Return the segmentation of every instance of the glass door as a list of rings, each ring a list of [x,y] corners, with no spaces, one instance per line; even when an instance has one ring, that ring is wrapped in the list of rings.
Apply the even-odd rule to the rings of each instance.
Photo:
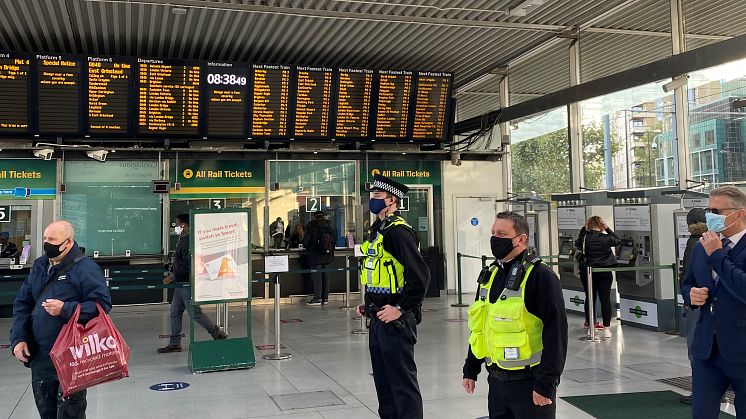
[[[432,189],[432,185],[410,185],[410,189],[406,196],[405,202],[401,210],[401,215],[412,227],[419,234],[420,244],[420,249],[424,250],[429,247],[433,246],[434,241],[433,222],[433,212]]]

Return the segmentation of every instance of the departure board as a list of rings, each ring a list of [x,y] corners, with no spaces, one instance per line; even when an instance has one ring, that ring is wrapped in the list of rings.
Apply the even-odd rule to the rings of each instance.
[[[199,134],[200,66],[188,64],[152,59],[144,59],[138,58],[139,103],[138,110],[139,115],[138,124],[140,132],[146,134],[168,134],[195,135]]]
[[[407,131],[409,110],[413,81],[413,72],[407,71],[378,70],[378,99],[376,115],[376,138],[385,139],[405,139],[407,136]]]
[[[205,68],[205,79],[207,107],[206,124],[207,135],[211,137],[246,137],[245,123],[246,118],[248,87],[248,67],[239,64],[216,62],[208,62]]]
[[[99,57],[89,56],[87,60],[88,102],[88,131],[92,134],[102,133],[127,134],[129,130],[132,74],[132,63],[129,58]]]
[[[339,69],[337,96],[337,107],[335,133],[335,138],[367,138],[369,133],[370,109],[374,74],[373,70],[353,69]]]
[[[80,103],[81,63],[78,58],[52,55],[36,55],[38,78],[38,115],[39,131],[43,133],[64,134],[80,133]]]
[[[446,122],[448,118],[452,74],[436,72],[418,72],[415,99],[412,138],[416,140],[443,140],[446,133]]]
[[[29,128],[28,106],[30,61],[29,59],[13,54],[0,54],[0,98],[0,132],[27,132]]]
[[[251,133],[252,137],[288,137],[289,120],[288,122],[291,71],[290,67],[279,65],[252,65],[252,84],[253,88],[252,103],[252,118]]]
[[[298,138],[328,138],[331,108],[333,72],[332,68],[312,67],[303,67],[299,66],[296,70],[296,76],[295,81],[296,85],[294,111],[294,124],[293,137]]]

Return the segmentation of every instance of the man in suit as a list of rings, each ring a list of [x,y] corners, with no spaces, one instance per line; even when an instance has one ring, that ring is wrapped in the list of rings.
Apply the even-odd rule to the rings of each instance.
[[[735,405],[737,413],[746,404],[746,238],[746,194],[734,186],[724,186],[710,192],[709,208],[705,211],[708,230],[702,236],[699,243],[693,249],[682,287],[682,295],[686,304],[701,311],[692,346],[693,398],[692,414],[694,419],[709,419],[719,417],[721,399],[730,384],[736,393]]]

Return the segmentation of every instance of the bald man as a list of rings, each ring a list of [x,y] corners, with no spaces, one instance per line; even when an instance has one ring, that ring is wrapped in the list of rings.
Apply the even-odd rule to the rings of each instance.
[[[85,418],[86,403],[86,390],[76,393],[63,400],[56,371],[52,363],[49,353],[62,328],[80,305],[80,323],[84,324],[98,315],[96,304],[100,304],[107,313],[111,310],[111,299],[104,276],[98,265],[82,253],[74,239],[74,228],[68,221],[56,221],[46,227],[43,238],[44,255],[36,259],[29,275],[21,287],[14,302],[12,324],[10,334],[11,347],[15,357],[32,370],[32,388],[37,408],[42,419],[53,418]]]

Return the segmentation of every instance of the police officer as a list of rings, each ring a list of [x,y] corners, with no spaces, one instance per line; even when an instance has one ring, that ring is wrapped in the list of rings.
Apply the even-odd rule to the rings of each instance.
[[[477,297],[469,309],[469,327],[471,331],[468,353],[463,369],[463,385],[467,393],[473,393],[482,362],[487,364],[489,390],[488,405],[490,419],[505,418],[554,418],[556,414],[556,388],[563,370],[567,351],[567,321],[560,284],[555,273],[535,257],[528,255],[526,248],[529,230],[526,218],[513,212],[500,212],[492,226],[491,249],[496,261],[480,273]]]
[[[430,280],[429,270],[420,253],[417,234],[399,214],[398,209],[408,188],[400,183],[383,176],[376,175],[371,190],[370,211],[379,217],[369,229],[369,237],[360,247],[366,256],[362,264],[361,281],[365,288],[365,304],[357,307],[358,314],[367,316],[370,320],[369,348],[379,406],[379,416],[383,419],[393,418],[416,419],[423,417],[423,405],[417,378],[417,372],[414,360],[414,345],[416,341],[416,326],[421,319],[421,304]]]

